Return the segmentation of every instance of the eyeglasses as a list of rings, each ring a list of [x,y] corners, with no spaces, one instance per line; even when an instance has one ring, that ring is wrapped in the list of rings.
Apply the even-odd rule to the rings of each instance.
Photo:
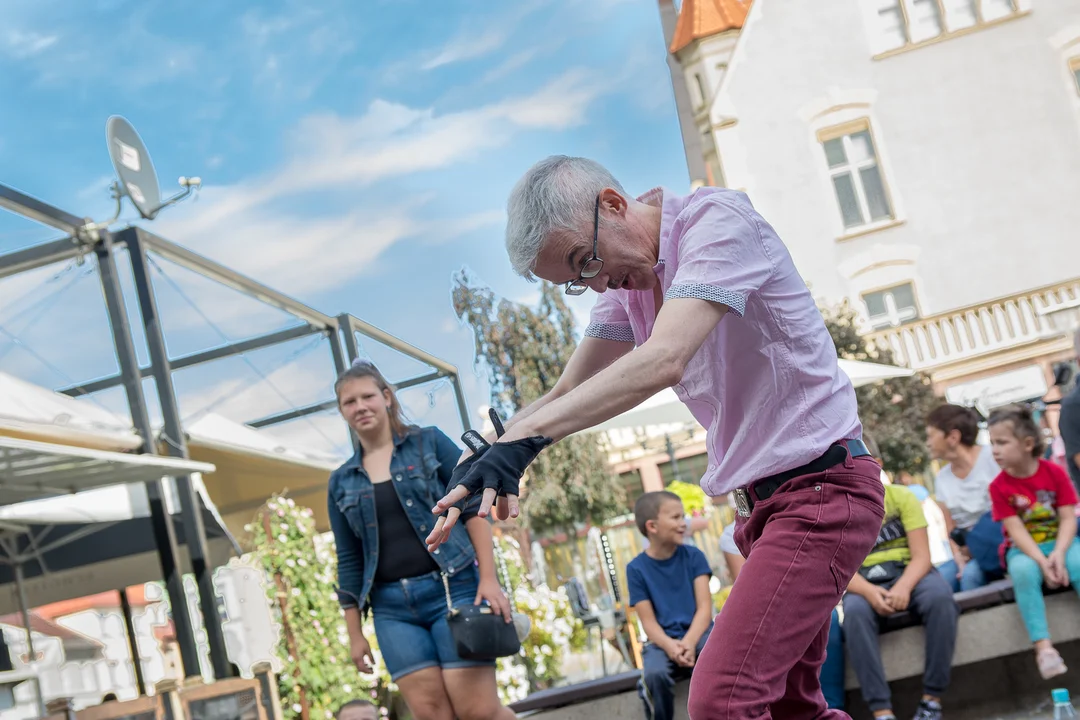
[[[565,289],[566,295],[577,296],[582,294],[589,288],[584,280],[595,278],[603,268],[603,260],[597,256],[599,203],[599,194],[596,199],[594,211],[594,226],[593,249],[591,258],[585,263],[580,272],[578,280],[568,282]]]

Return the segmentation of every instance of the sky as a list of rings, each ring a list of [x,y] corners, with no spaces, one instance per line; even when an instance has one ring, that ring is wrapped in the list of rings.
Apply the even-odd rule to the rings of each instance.
[[[688,181],[657,6],[634,0],[518,0],[512,3],[406,0],[171,3],[160,0],[4,0],[0,45],[0,181],[77,215],[101,221],[114,213],[108,189],[113,176],[103,131],[109,115],[123,115],[137,128],[154,161],[164,197],[179,191],[178,176],[201,176],[202,191],[143,225],[157,234],[240,271],[332,316],[346,311],[457,366],[474,419],[488,398],[486,378],[475,369],[472,334],[456,320],[450,301],[452,275],[463,268],[505,299],[535,302],[538,288],[512,273],[502,246],[506,197],[528,166],[550,154],[588,155],[606,165],[631,193],[660,185],[685,191]],[[0,281],[0,370],[57,389],[117,372],[99,283],[91,260],[60,264]],[[332,397],[333,370],[327,346],[318,336],[175,373],[182,415],[189,427],[211,412],[241,422]],[[158,258],[152,270],[170,355],[175,357],[288,326],[295,320]],[[314,452],[345,452],[348,445],[344,424],[332,411],[267,430],[281,441]],[[460,435],[451,386],[444,381],[401,393],[411,418]],[[0,254],[55,239],[58,232],[0,210]],[[424,373],[425,367],[365,340],[362,349],[395,381]],[[126,414],[124,392],[115,388],[84,400]],[[132,319],[138,317],[124,256],[119,261]],[[590,293],[571,303],[583,321],[594,298]],[[138,219],[126,201],[116,229]],[[135,322],[136,344],[145,362],[145,343]]]

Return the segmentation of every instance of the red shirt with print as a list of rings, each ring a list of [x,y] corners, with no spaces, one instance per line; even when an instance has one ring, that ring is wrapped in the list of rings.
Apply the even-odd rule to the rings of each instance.
[[[1074,506],[1078,504],[1077,492],[1066,473],[1061,467],[1045,460],[1040,460],[1036,474],[1028,478],[1017,478],[1003,471],[992,481],[989,489],[992,502],[992,519],[998,522],[1013,516],[1020,517],[1032,538],[1038,543],[1056,540],[1059,523],[1057,509],[1062,506]],[[1006,530],[1006,538],[1002,551],[1012,544]]]

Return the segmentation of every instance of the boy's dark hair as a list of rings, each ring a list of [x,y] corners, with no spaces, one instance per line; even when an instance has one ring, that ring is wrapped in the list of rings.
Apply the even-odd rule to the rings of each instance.
[[[1030,437],[1035,441],[1032,450],[1032,456],[1036,459],[1042,458],[1045,449],[1043,436],[1030,408],[1018,405],[1013,405],[995,409],[990,415],[988,421],[988,427],[1004,423],[1010,423],[1015,436],[1020,439]]]
[[[654,491],[643,494],[635,503],[634,512],[636,525],[642,535],[647,537],[646,523],[651,520],[655,520],[658,516],[660,508],[665,502],[672,501],[683,502],[679,496],[669,491]]]
[[[976,444],[979,428],[979,416],[973,409],[953,404],[945,404],[936,408],[928,415],[927,424],[947,435],[954,430],[959,431],[961,444],[968,447],[972,447]]]
[[[345,703],[339,707],[335,714],[335,718],[340,718],[342,712],[351,707],[371,707],[376,708],[375,704],[367,700],[361,699],[355,699]]]

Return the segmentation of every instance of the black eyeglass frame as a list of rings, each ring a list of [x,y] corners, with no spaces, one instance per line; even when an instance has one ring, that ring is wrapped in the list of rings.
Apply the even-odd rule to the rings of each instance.
[[[591,256],[584,264],[579,275],[579,279],[566,283],[565,294],[573,296],[578,296],[584,293],[589,287],[583,280],[594,278],[601,272],[604,262],[597,256],[598,246],[598,223],[600,198],[598,194],[595,202],[594,213],[593,251]]]

